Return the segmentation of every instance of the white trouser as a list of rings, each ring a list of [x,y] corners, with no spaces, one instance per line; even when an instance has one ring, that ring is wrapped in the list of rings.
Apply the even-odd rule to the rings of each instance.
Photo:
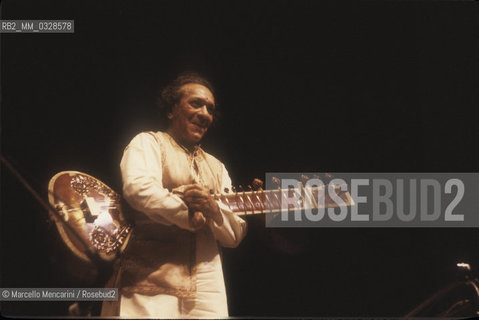
[[[179,298],[175,296],[165,294],[161,294],[150,296],[139,294],[134,294],[129,297],[122,296],[120,303],[120,316],[137,318],[141,317],[156,318],[224,318],[228,317],[227,301],[222,270],[221,259],[214,238],[207,234],[200,232],[197,235],[197,259],[200,263],[197,265],[196,274],[196,281],[197,289],[195,298]]]

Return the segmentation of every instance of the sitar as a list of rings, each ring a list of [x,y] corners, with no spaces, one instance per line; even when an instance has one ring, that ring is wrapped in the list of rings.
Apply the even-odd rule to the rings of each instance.
[[[49,183],[49,202],[56,210],[58,214],[50,214],[64,242],[76,256],[86,261],[90,261],[87,254],[87,250],[97,252],[101,259],[108,261],[112,261],[124,251],[134,228],[127,220],[123,212],[121,203],[122,197],[107,185],[93,176],[77,171],[62,171],[53,176]],[[242,216],[271,213],[275,214],[287,211],[332,208],[340,206],[352,206],[354,202],[344,185],[332,185],[335,195],[343,201],[336,201],[330,196],[330,192],[325,192],[331,186],[327,185],[305,187],[300,183],[296,188],[264,190],[260,187],[255,190],[231,190],[225,189],[223,193],[211,195],[219,202],[226,206],[235,214]],[[66,223],[72,228],[64,228]],[[84,241],[78,241],[78,235]],[[78,234],[73,235],[72,231]]]

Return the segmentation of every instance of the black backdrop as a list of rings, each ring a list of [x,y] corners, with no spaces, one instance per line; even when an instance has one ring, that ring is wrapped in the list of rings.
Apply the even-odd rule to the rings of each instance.
[[[479,162],[475,152],[478,133],[474,111],[478,105],[479,9],[475,3],[431,2],[374,2],[344,3],[309,1],[18,1],[2,1],[2,19],[75,19],[75,34],[1,34],[2,151],[45,196],[48,180],[60,170],[78,170],[92,174],[120,191],[119,161],[124,147],[138,131],[158,129],[158,115],[155,105],[156,89],[180,70],[190,69],[204,73],[216,84],[222,117],[203,145],[226,164],[234,183],[246,185],[255,177],[263,178],[265,172],[478,172]],[[224,250],[224,267],[231,316],[396,316],[404,314],[454,277],[454,264],[460,260],[475,263],[479,235],[476,229],[266,229],[261,218],[249,219],[249,234],[239,248]],[[2,240],[2,287],[86,287],[93,272],[66,249],[52,225],[47,223],[47,215],[26,190],[2,166]],[[67,303],[3,303],[1,313],[21,315],[65,315]]]

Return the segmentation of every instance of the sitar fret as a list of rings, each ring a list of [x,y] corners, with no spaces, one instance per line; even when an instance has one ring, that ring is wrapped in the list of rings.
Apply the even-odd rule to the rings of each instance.
[[[301,186],[299,188],[268,190],[244,191],[227,194],[217,194],[216,198],[238,215],[248,215],[269,213],[295,209],[301,210],[334,207],[340,206],[329,195],[327,190],[328,186],[324,186],[307,187]],[[335,185],[335,192],[344,202],[348,206],[353,204],[352,199],[347,191],[341,189],[348,189],[341,185]],[[290,204],[288,209],[281,205],[287,203],[287,199],[297,199],[296,203]]]

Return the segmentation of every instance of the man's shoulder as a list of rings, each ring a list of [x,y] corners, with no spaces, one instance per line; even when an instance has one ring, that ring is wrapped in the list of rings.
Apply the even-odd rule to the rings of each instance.
[[[161,135],[157,132],[149,131],[142,131],[144,132],[137,133],[130,141],[126,146],[125,149],[126,150],[130,148],[141,149],[145,149],[158,148],[162,144],[160,140],[162,140],[163,139]]]
[[[160,131],[155,132],[153,131],[142,131],[144,132],[137,133],[131,141],[131,142],[140,141],[146,141],[144,140],[151,141],[158,141],[159,139],[163,139],[164,133]]]

